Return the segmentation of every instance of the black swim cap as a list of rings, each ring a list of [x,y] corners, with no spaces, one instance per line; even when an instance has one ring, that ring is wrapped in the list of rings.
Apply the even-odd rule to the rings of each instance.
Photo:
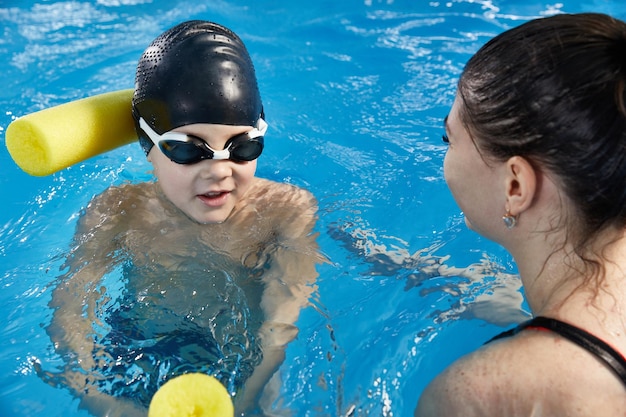
[[[157,133],[161,134],[184,125],[198,123],[255,126],[262,113],[262,104],[252,61],[241,39],[233,31],[213,22],[195,20],[181,23],[158,36],[144,52],[137,66],[134,95],[132,105],[136,128],[142,146],[147,154],[153,144],[144,132],[138,127],[138,121],[141,116]]]

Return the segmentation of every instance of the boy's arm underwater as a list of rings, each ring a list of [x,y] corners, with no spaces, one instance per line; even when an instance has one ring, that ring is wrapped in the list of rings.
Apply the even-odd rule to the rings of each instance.
[[[58,351],[77,353],[84,369],[89,369],[93,363],[93,325],[97,320],[94,313],[94,305],[102,295],[97,285],[101,277],[112,268],[114,260],[110,259],[110,254],[114,253],[113,247],[115,240],[116,228],[107,222],[101,221],[107,218],[97,209],[103,205],[98,204],[99,196],[91,202],[79,220],[75,234],[73,247],[66,258],[65,267],[68,271],[61,276],[52,294],[50,306],[55,310],[48,331]]]
[[[106,297],[106,289],[99,284],[102,277],[120,263],[114,258],[116,238],[123,229],[118,217],[111,216],[109,203],[121,191],[117,188],[110,188],[92,200],[78,222],[74,238],[73,247],[67,257],[65,267],[68,271],[60,277],[54,290],[49,304],[54,310],[51,322],[47,330],[57,352],[71,358],[68,363],[63,374],[64,381],[73,391],[81,396],[81,407],[85,407],[94,412],[110,415],[131,416],[144,414],[134,404],[100,393],[93,384],[95,376],[91,373],[103,352],[98,349],[95,328],[103,325],[96,315],[97,304]]]
[[[315,282],[318,276],[316,265],[327,261],[319,252],[314,229],[317,219],[317,202],[313,195],[306,190],[285,184],[273,183],[269,187],[268,197],[272,207],[270,221],[274,223],[276,234],[276,240],[269,250],[270,267],[263,276],[264,289],[261,301],[261,307],[264,313],[265,319],[259,333],[263,350],[263,359],[246,382],[246,386],[241,404],[256,402],[257,398],[284,360],[286,345],[297,337],[298,329],[295,325],[302,309],[309,305],[310,298],[316,289]],[[266,392],[262,400],[271,400]]]

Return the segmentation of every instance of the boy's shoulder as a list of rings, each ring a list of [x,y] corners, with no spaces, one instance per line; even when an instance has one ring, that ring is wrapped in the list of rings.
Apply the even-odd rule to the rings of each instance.
[[[307,190],[298,186],[291,184],[283,182],[279,182],[263,178],[255,177],[255,183],[254,188],[260,190],[268,191],[274,193],[286,194],[284,193],[293,194],[306,195],[312,197],[312,194]]]
[[[94,226],[106,221],[111,222],[117,222],[120,218],[122,214],[125,217],[131,217],[134,212],[147,211],[147,212],[154,211],[150,206],[155,204],[156,189],[154,183],[126,183],[120,185],[110,186],[99,194],[93,197],[84,210],[82,221],[84,224]]]
[[[112,185],[97,195],[91,200],[90,204],[94,204],[101,201],[106,202],[110,200],[116,200],[120,201],[135,197],[143,196],[153,196],[155,191],[154,186],[155,184],[151,182],[144,182],[140,183],[125,183],[118,185]]]
[[[257,205],[260,201],[264,201],[268,204],[274,207],[278,207],[284,205],[288,205],[293,208],[297,207],[306,208],[315,208],[317,204],[315,197],[310,191],[292,184],[278,182],[261,178],[256,178],[254,185],[248,193],[248,198],[252,200],[256,200]]]
[[[303,188],[291,184],[272,181],[258,177],[248,193],[246,200],[242,202],[240,214],[254,212],[257,219],[262,221],[266,227],[272,228],[280,235],[286,238],[304,236],[308,234],[313,227],[317,218],[317,201],[311,192]]]

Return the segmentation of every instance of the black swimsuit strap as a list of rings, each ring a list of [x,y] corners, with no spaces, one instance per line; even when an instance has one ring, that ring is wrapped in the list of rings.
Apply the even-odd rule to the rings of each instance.
[[[616,373],[624,385],[626,385],[626,358],[605,342],[595,336],[584,330],[556,319],[539,316],[525,322],[513,329],[502,333],[491,339],[486,343],[505,337],[512,336],[525,329],[532,328],[536,328],[549,330],[577,344],[598,357],[611,369]]]

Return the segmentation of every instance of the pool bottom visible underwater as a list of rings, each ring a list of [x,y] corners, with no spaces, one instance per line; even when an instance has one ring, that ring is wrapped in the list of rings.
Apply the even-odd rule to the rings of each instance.
[[[100,0],[91,3],[28,0],[14,6],[0,5],[3,39],[0,43],[0,68],[7,82],[0,93],[2,137],[11,119],[50,106],[109,91],[131,88],[138,56],[156,35],[184,19],[210,19],[230,27],[243,38],[255,63],[269,128],[257,175],[309,189],[319,200],[318,244],[329,262],[319,265],[311,306],[301,311],[298,337],[287,346],[285,360],[278,371],[276,400],[270,405],[275,415],[311,416],[410,416],[425,385],[448,364],[528,315],[512,259],[500,248],[468,230],[444,182],[441,168],[446,147],[441,142],[442,122],[454,98],[456,80],[470,55],[492,36],[527,19],[559,12],[602,11],[625,19],[622,0],[579,0],[553,4],[510,0],[433,2],[397,1],[324,1],[305,5],[285,0],[248,5],[235,1],[197,3],[184,1]],[[42,377],[42,372],[59,372],[67,365],[48,334],[52,318],[51,295],[68,268],[65,264],[78,219],[91,199],[111,186],[152,180],[151,168],[137,143],[101,155],[44,178],[31,177],[17,169],[6,152],[0,152],[2,208],[0,212],[0,338],[0,416],[89,416],[74,394],[53,375]],[[110,345],[109,356],[122,358],[119,365],[129,380],[104,382],[111,391],[134,391],[133,369],[167,362],[167,356],[217,355],[210,340],[197,340],[196,329],[183,328],[159,341],[164,349],[154,353],[145,345],[135,350],[151,360],[133,363],[133,356]],[[111,342],[149,331],[152,325],[130,324],[115,338],[111,321],[125,321],[122,272],[118,267],[98,283],[103,286],[102,335],[111,335]],[[138,388],[146,401],[155,386]],[[462,268],[434,272],[436,265]]]

